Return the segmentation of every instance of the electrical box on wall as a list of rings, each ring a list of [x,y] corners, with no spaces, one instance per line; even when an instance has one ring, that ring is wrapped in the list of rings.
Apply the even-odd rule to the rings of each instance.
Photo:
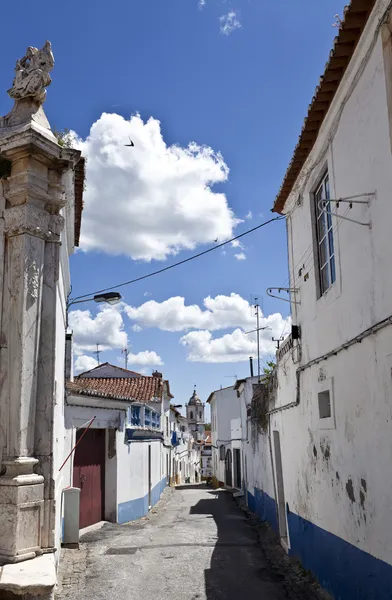
[[[292,325],[291,331],[291,335],[293,340],[297,340],[300,339],[300,327],[297,325]]]

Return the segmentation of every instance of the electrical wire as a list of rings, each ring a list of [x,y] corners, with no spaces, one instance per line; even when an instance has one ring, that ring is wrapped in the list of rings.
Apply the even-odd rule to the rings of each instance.
[[[279,216],[270,219],[232,238],[189,257],[178,262],[158,270],[128,281],[89,293],[72,298],[73,301],[100,294],[105,292],[132,284],[146,279],[162,273],[196,259],[218,249],[255,231],[273,222],[284,220],[285,216]]]

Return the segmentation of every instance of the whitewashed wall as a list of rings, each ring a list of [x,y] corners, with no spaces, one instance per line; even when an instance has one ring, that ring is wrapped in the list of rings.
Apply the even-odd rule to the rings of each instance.
[[[65,427],[65,348],[66,326],[66,308],[67,298],[70,291],[70,277],[69,256],[74,250],[74,209],[73,186],[73,174],[69,171],[64,177],[66,192],[69,199],[66,207],[61,211],[66,221],[61,236],[60,259],[59,275],[57,289],[56,315],[55,319],[56,329],[55,385],[55,394],[53,416],[53,478],[55,490],[54,496],[55,528],[55,545],[58,550],[61,545],[63,509],[62,504],[63,489],[72,484],[71,471],[72,461],[68,461],[65,467],[59,471],[62,464],[71,449],[71,431]]]
[[[220,460],[219,451],[219,447],[222,443],[226,449],[231,448],[231,423],[232,419],[241,418],[241,404],[233,385],[232,386],[215,391],[210,402],[211,412],[211,420],[212,454],[212,462],[213,476],[220,482],[225,482],[225,462]]]
[[[389,123],[392,109],[387,103],[387,86],[392,74],[385,70],[383,42],[378,25],[388,2],[378,1],[312,151],[287,203],[291,287],[297,288],[296,300],[301,303],[292,305],[293,322],[302,328],[302,362],[294,364],[290,352],[278,364],[278,405],[290,404],[296,397],[296,368],[336,348],[392,314],[392,279],[389,275],[392,258],[390,227],[392,220],[392,161]],[[392,363],[392,325],[306,370],[300,375],[300,405],[271,415],[271,430],[280,433],[290,551],[299,557],[337,597],[387,599],[392,582],[392,525],[388,515],[392,492],[392,480],[387,475],[392,449],[391,431]],[[317,267],[313,251],[312,194],[327,168],[329,173],[332,198],[375,192],[369,207],[354,206],[346,216],[365,222],[371,221],[372,229],[334,218],[337,278],[335,284],[318,300],[316,275]],[[331,419],[319,419],[318,392],[330,389],[333,413]],[[344,215],[348,205],[341,204],[337,212]]]
[[[260,429],[247,413],[247,409],[250,408],[253,395],[253,386],[259,382],[257,377],[248,377],[239,389],[240,399],[242,434],[243,440],[241,445],[243,477],[247,504],[251,510],[259,516],[262,520],[266,520],[276,531],[277,527],[275,497],[275,489],[270,448],[270,442],[267,431]]]

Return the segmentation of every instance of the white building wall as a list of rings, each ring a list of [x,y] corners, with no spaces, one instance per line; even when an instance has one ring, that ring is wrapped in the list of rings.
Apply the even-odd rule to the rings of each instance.
[[[392,581],[392,527],[389,517],[389,505],[392,498],[392,482],[387,475],[392,449],[390,430],[391,410],[392,325],[388,326],[359,343],[340,351],[339,347],[365,330],[392,315],[392,280],[389,276],[392,254],[390,227],[392,220],[392,161],[389,122],[392,106],[388,107],[386,83],[392,74],[385,72],[382,37],[378,25],[388,2],[378,1],[321,129],[318,139],[286,204],[290,265],[290,287],[298,289],[292,308],[293,322],[301,327],[302,360],[298,362],[297,354],[288,353],[278,363],[278,406],[293,403],[298,397],[300,405],[271,414],[271,436],[276,430],[280,434],[289,550],[303,562],[335,596],[347,599],[389,598]],[[371,228],[333,218],[336,259],[336,283],[319,299],[317,291],[317,264],[314,251],[313,192],[327,168],[329,174],[332,199],[375,192],[369,206],[339,204],[338,213],[363,222],[371,222]],[[332,403],[332,418],[320,419],[317,393],[329,389]],[[337,353],[307,368],[306,363],[336,349]],[[300,376],[299,397],[295,372],[301,366],[306,366]]]
[[[262,519],[269,522],[276,531],[277,527],[275,497],[275,487],[273,473],[268,430],[264,431],[258,427],[256,422],[249,415],[253,394],[253,385],[258,384],[258,377],[248,377],[239,389],[240,397],[241,421],[243,442],[241,446],[242,452],[242,462],[244,485],[247,503],[250,509]]]
[[[63,489],[73,483],[70,479],[70,467],[72,461],[59,471],[61,466],[70,450],[71,442],[70,432],[65,429],[65,347],[66,325],[66,303],[70,288],[70,278],[69,257],[68,252],[73,252],[73,241],[70,247],[67,241],[69,234],[74,235],[73,221],[69,222],[69,215],[64,208],[62,213],[66,218],[64,230],[61,235],[60,260],[55,321],[56,325],[55,386],[55,395],[53,413],[53,478],[54,484],[55,546],[58,550],[61,546],[63,512],[62,499]],[[69,210],[74,213],[73,200],[66,205],[73,205]]]
[[[232,443],[231,424],[232,419],[240,418],[241,414],[241,410],[240,401],[233,386],[215,391],[210,401],[211,413],[211,426],[212,450],[212,463],[213,475],[218,482],[225,483],[225,461],[220,460],[220,455],[219,446],[224,445],[225,451],[230,448]]]

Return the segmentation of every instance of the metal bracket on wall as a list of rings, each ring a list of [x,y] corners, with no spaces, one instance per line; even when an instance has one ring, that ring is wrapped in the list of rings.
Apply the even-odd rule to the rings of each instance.
[[[350,210],[353,206],[353,204],[360,204],[370,206],[370,201],[375,198],[376,194],[373,192],[369,193],[359,194],[337,199],[320,200],[318,203],[318,208],[321,212],[326,214],[337,218],[355,223],[360,225],[369,227],[371,230],[371,221],[365,222],[360,221],[329,211],[325,208],[328,203],[335,203],[337,208],[339,208],[340,203],[345,203],[349,204]],[[368,198],[365,200],[359,200],[356,198]]]
[[[278,291],[278,293],[285,292],[289,294],[294,294],[298,292],[298,289],[296,288],[273,287],[272,287],[271,288],[267,288],[266,293],[269,296],[286,302],[290,302],[294,304],[300,304],[300,301],[297,301],[284,298],[275,295],[270,292],[274,291]]]

